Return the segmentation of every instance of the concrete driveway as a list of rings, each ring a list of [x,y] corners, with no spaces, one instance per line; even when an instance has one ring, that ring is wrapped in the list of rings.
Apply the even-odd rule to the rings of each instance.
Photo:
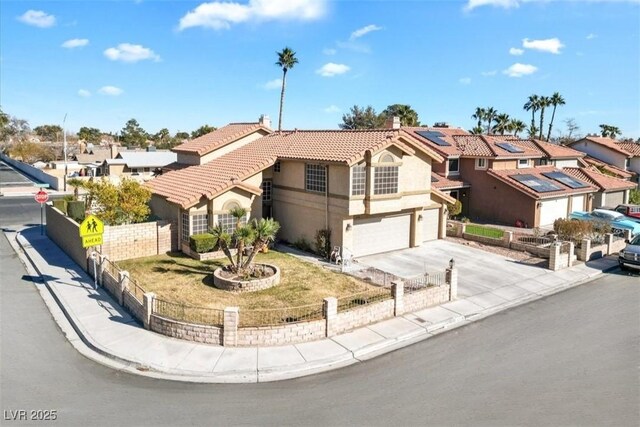
[[[438,240],[426,243],[422,247],[413,248],[381,254],[362,257],[357,259],[358,264],[373,267],[404,278],[409,278],[424,274],[441,272],[448,267],[449,260],[453,258],[459,270],[459,277],[458,296],[464,298],[489,292],[497,295],[508,290],[519,289],[510,285],[518,285],[533,279],[546,282],[553,280],[553,272],[539,267],[517,263],[509,258],[445,240]]]

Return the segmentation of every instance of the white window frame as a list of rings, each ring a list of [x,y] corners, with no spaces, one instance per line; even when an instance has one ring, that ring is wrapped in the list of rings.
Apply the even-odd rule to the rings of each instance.
[[[327,167],[323,165],[317,164],[305,164],[305,190],[310,192],[319,193],[325,193],[327,188]]]
[[[356,196],[362,196],[366,194],[366,164],[360,164],[356,165],[352,168],[352,174],[351,183],[352,187],[351,191],[351,195]]]
[[[449,192],[449,196],[457,200],[459,200],[459,190],[452,190]]]
[[[518,159],[518,162],[517,167],[520,168],[527,168],[530,166],[529,159]],[[523,164],[522,162],[527,162]]]
[[[482,170],[487,169],[487,163],[488,163],[486,158],[476,158],[475,167],[475,169],[479,169]]]
[[[452,175],[456,175],[460,174],[460,158],[449,158],[447,162],[447,166],[448,174]],[[451,162],[452,162],[455,161],[457,162],[457,168],[456,170],[452,170],[451,167]]]
[[[399,166],[395,166],[393,156],[386,154],[380,158],[379,166],[374,167],[374,195],[394,194],[398,193],[399,183]],[[390,163],[390,166],[381,166],[385,163]]]

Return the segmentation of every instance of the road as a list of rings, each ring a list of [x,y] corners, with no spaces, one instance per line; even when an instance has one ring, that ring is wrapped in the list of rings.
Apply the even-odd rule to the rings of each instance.
[[[5,237],[0,235],[0,269],[2,276],[0,291],[0,408],[3,412],[2,425],[30,425],[3,419],[16,410],[57,410],[57,425],[73,426],[102,425],[372,425],[552,425],[635,426],[639,424],[640,383],[638,378],[640,283],[637,277],[614,272],[593,282],[502,313],[370,361],[320,375],[284,382],[241,385],[201,385],[154,380],[122,373],[104,367],[80,356],[64,338]],[[11,219],[34,223],[40,217],[37,205],[23,206],[5,198],[0,199],[0,218],[4,227]]]

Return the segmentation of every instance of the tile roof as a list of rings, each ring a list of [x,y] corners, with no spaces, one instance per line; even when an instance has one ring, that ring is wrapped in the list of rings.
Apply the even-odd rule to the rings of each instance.
[[[635,174],[632,172],[623,170],[613,165],[611,165],[600,160],[587,155],[583,158],[581,162],[586,166],[594,166],[599,169],[604,170],[620,178],[625,179],[631,179]]]
[[[594,136],[588,136],[584,138],[570,143],[568,145],[572,145],[582,141],[587,140],[608,148],[620,154],[622,154],[628,157],[632,157],[632,154],[626,150],[622,145],[615,140],[611,138],[600,137]]]
[[[450,155],[459,155],[459,153],[454,136],[459,135],[470,135],[467,131],[461,128],[457,128],[453,127],[447,128],[421,127],[401,127],[402,130],[443,156],[447,157]],[[440,137],[441,139],[450,144],[450,146],[440,146],[430,141],[417,133],[419,131],[436,131],[441,133],[445,136]]]
[[[432,188],[432,191],[433,195],[434,195],[442,200],[446,203],[452,204],[456,202],[455,198],[447,194],[442,192],[436,188]]]
[[[562,172],[552,166],[531,168],[507,170],[501,170],[489,169],[487,173],[497,179],[525,194],[535,199],[544,199],[573,194],[591,193],[597,191],[597,188],[587,182],[584,183],[588,185],[586,188],[572,189],[559,182],[546,177],[541,173],[550,172]],[[541,193],[537,192],[516,180],[510,177],[513,175],[521,175],[524,174],[532,175],[545,182],[549,182],[561,188],[561,190]]]
[[[266,134],[272,131],[258,123],[230,123],[230,124],[197,138],[174,147],[171,151],[203,155],[235,141],[252,133],[261,130]]]
[[[545,153],[546,157],[551,159],[570,158],[580,158],[585,156],[585,153],[562,145],[549,143],[544,141],[538,140],[527,140],[532,142],[541,150]]]
[[[119,153],[118,155],[130,168],[151,167],[161,167],[172,163],[177,160],[177,154],[169,151],[130,152],[124,151]]]
[[[212,198],[216,195],[238,185],[242,181],[270,166],[278,159],[296,159],[323,162],[338,162],[350,165],[360,161],[367,151],[377,152],[393,145],[409,153],[415,153],[414,147],[425,152],[437,161],[443,160],[438,154],[433,152],[416,140],[399,130],[387,129],[383,130],[361,130],[347,131],[343,130],[323,131],[294,131],[274,132],[202,165],[197,165],[181,168],[175,163],[167,166],[168,171],[147,184],[155,194],[166,197],[168,201],[187,207],[196,203],[203,197]]]
[[[574,177],[599,188],[599,190],[604,192],[618,190],[631,189],[636,187],[636,184],[632,182],[603,174],[594,167],[584,168],[564,167],[563,171]]]
[[[447,190],[459,188],[465,188],[470,187],[470,184],[466,182],[461,179],[452,177],[446,177],[436,173],[432,171],[431,176],[431,184],[432,188],[436,188],[440,190]]]
[[[628,142],[618,142],[617,145],[621,148],[629,153],[633,156],[636,157],[640,156],[640,143]]]

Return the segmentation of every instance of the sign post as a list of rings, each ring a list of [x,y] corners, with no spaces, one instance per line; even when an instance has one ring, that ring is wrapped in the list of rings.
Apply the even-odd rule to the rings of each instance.
[[[44,204],[48,201],[49,197],[48,193],[41,189],[34,196],[36,202],[40,203],[41,209],[41,224],[40,222],[41,235],[45,234],[44,233],[44,227],[43,223],[44,219]]]

